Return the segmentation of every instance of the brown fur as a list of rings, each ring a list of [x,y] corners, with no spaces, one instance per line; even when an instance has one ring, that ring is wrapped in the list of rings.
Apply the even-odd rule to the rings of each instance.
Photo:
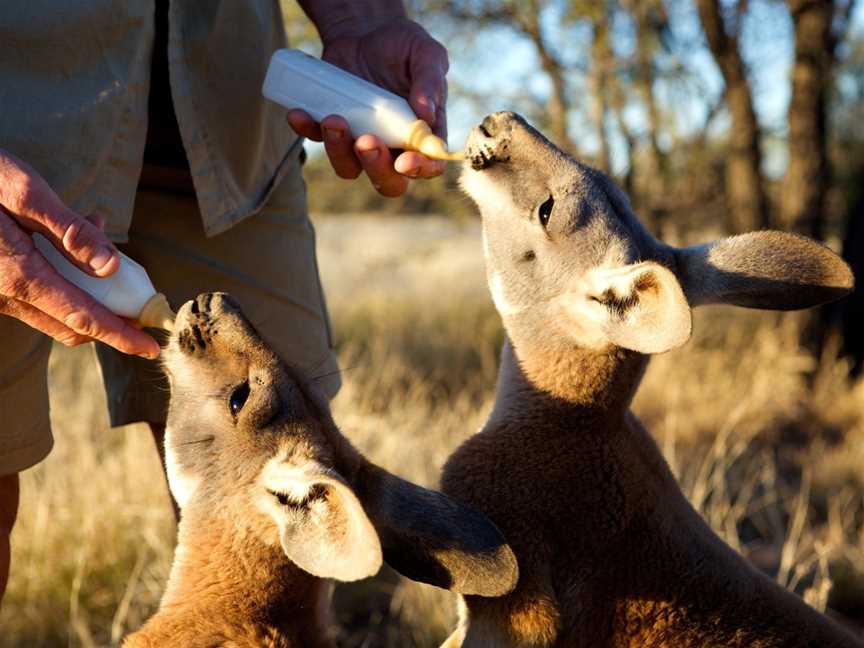
[[[463,445],[447,462],[442,483],[443,491],[484,511],[504,532],[519,561],[521,577],[515,592],[499,599],[465,597],[471,623],[493,624],[507,639],[495,644],[472,643],[470,631],[465,646],[758,646],[853,646],[855,642],[797,598],[761,575],[718,539],[684,498],[653,440],[628,411],[626,397],[595,406],[597,391],[623,394],[622,385],[637,381],[646,360],[637,354],[622,352],[603,355],[576,353],[569,364],[560,359],[521,378],[498,397],[519,403],[520,414],[509,413],[506,422],[493,422]],[[508,348],[501,361],[511,363],[514,359]]]
[[[465,597],[461,626],[445,644],[448,648],[553,647],[832,647],[861,645],[850,635],[752,567],[716,536],[684,497],[653,439],[628,409],[647,364],[647,356],[603,341],[602,333],[590,328],[603,312],[580,293],[581,278],[603,264],[616,267],[653,258],[673,270],[689,295],[708,276],[715,276],[705,300],[724,295],[758,307],[789,306],[795,277],[775,269],[779,265],[794,273],[796,255],[811,259],[805,279],[815,278],[809,294],[791,307],[801,307],[850,289],[842,262],[809,241],[788,247],[788,263],[771,262],[768,276],[754,263],[749,277],[739,270],[749,265],[731,252],[739,241],[718,247],[722,266],[709,270],[704,255],[697,261],[649,239],[616,193],[602,184],[607,181],[561,153],[513,114],[492,115],[468,138],[467,159],[475,165],[464,182],[481,207],[487,251],[487,267],[509,338],[503,349],[495,407],[485,427],[461,446],[446,463],[442,480],[443,492],[486,513],[505,534],[519,561],[520,579],[514,592],[499,598]],[[538,203],[566,186],[566,196],[583,196],[558,215],[559,222],[578,217],[579,227],[537,230],[530,224],[530,184],[543,184],[535,199]],[[537,249],[538,270],[523,270],[511,264],[513,250]],[[590,317],[574,321],[554,306],[564,292]],[[639,306],[641,289],[664,290],[662,283],[633,284],[630,308]],[[639,319],[616,314],[613,303],[608,316],[624,326],[641,326]],[[494,160],[499,138],[507,141],[505,162]],[[633,339],[639,344],[656,329],[638,329]],[[493,281],[503,276],[510,281],[502,287]],[[784,256],[783,234],[776,255]],[[717,280],[723,272],[735,280]]]
[[[335,645],[330,637],[327,600],[329,587],[326,581],[307,574],[285,559],[281,549],[238,542],[232,525],[216,526],[211,518],[206,526],[187,521],[180,533],[179,544],[185,551],[172,578],[172,587],[164,596],[159,613],[126,641],[127,648],[177,646],[260,646],[270,648],[330,648]]]
[[[496,528],[482,515],[437,493],[406,482],[365,460],[340,433],[330,417],[328,402],[277,358],[226,294],[204,294],[181,307],[165,357],[172,390],[166,437],[166,456],[170,485],[182,512],[174,561],[159,611],[123,644],[128,648],[217,646],[291,648],[329,648],[334,645],[328,627],[329,579],[354,580],[375,574],[383,555],[395,568],[411,578],[464,593],[494,595],[511,591],[517,577],[515,558]]]

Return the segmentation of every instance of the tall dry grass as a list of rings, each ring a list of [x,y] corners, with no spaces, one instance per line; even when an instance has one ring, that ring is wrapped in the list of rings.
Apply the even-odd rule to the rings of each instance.
[[[864,383],[848,384],[842,364],[829,357],[817,359],[799,346],[799,319],[714,308],[697,313],[694,340],[684,348],[653,359],[634,406],[653,433],[691,500],[726,541],[821,610],[828,605],[850,618],[864,622]],[[342,359],[344,388],[334,403],[334,415],[348,436],[372,458],[397,474],[433,486],[443,462],[457,444],[481,425],[492,404],[497,349],[503,334],[484,287],[477,225],[456,225],[442,220],[388,220],[372,219],[319,221],[320,258]],[[104,401],[89,349],[58,350],[51,362],[52,408],[57,446],[47,461],[24,475],[22,512],[13,537],[13,574],[0,617],[0,646],[110,646],[155,610],[170,565],[174,528],[161,471],[147,431],[139,426],[110,431],[104,412]],[[334,600],[343,646],[436,646],[452,627],[456,609],[449,593],[405,581],[386,569],[378,578],[338,588]]]

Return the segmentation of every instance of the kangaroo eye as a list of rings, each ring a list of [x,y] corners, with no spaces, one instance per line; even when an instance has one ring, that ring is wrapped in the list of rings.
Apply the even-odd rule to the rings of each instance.
[[[552,195],[539,207],[538,214],[539,220],[542,226],[546,229],[554,206],[554,199]]]
[[[229,398],[229,408],[233,416],[236,416],[242,409],[250,393],[250,387],[248,381],[244,381],[241,385],[237,386],[232,392]]]

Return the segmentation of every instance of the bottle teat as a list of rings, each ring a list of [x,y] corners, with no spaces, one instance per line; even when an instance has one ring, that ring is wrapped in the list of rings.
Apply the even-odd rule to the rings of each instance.
[[[408,136],[406,137],[405,146],[406,149],[417,151],[432,159],[456,161],[464,159],[464,154],[461,152],[449,152],[443,139],[435,135],[428,124],[422,120],[417,120],[411,124]]]
[[[164,294],[160,293],[156,293],[146,302],[139,315],[138,320],[144,327],[153,328],[158,328],[170,331],[173,329],[176,315],[172,310]]]

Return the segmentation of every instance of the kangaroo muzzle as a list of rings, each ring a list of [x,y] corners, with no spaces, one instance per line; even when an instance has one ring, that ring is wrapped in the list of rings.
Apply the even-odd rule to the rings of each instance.
[[[469,162],[474,170],[483,170],[499,162],[506,162],[510,160],[510,148],[513,129],[513,125],[525,124],[518,115],[508,112],[499,112],[487,116],[482,123],[470,131],[465,150],[465,157]]]
[[[225,293],[204,293],[184,304],[178,312],[175,323],[174,331],[180,350],[185,353],[190,354],[203,353],[208,350],[213,340],[213,336],[217,333],[216,322],[221,321],[224,328],[231,326],[241,326],[245,328],[250,328],[241,312],[239,304],[230,296]]]

